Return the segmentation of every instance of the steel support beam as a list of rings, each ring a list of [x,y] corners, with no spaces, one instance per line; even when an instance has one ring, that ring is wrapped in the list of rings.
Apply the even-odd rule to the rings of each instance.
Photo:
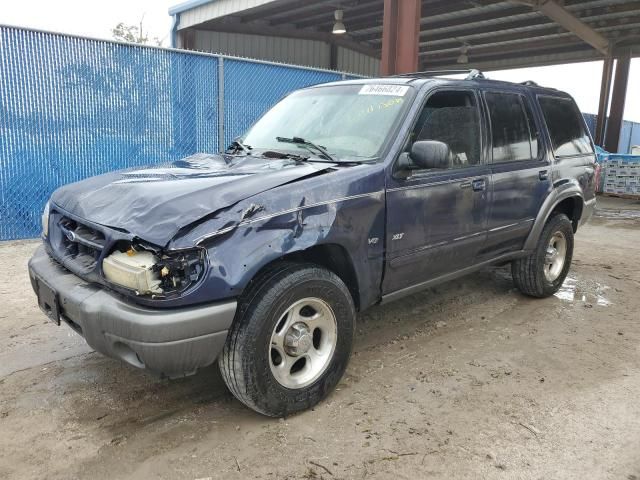
[[[414,72],[418,70],[418,62],[421,10],[421,0],[384,0],[383,36],[382,49],[381,74],[386,75]]]
[[[609,41],[598,32],[575,16],[554,0],[511,0],[515,3],[521,3],[528,4],[559,24],[599,51],[604,54],[608,54],[609,48]]]
[[[604,148],[610,152],[617,152],[619,143],[620,135],[623,119],[628,81],[631,55],[627,54],[622,57],[618,58],[616,62],[615,75],[611,103],[611,109],[606,129],[605,143]]]
[[[338,47],[335,43],[331,42],[329,45],[329,68],[332,70],[337,70],[338,68]]]
[[[595,133],[595,141],[596,145],[602,146],[604,140],[606,124],[606,120],[608,115],[608,110],[613,73],[614,59],[611,55],[604,59],[600,93],[599,106],[597,117],[597,121]]]

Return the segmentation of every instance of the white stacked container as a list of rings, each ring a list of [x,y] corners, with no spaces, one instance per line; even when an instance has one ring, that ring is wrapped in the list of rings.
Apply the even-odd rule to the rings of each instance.
[[[604,177],[603,188],[603,193],[634,196],[640,196],[640,156],[630,155],[623,155],[609,154],[602,160],[602,173]]]

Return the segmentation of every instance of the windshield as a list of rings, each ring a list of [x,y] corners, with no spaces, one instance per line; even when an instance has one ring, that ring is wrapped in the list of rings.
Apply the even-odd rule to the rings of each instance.
[[[334,158],[344,160],[352,159],[360,161],[377,157],[401,117],[402,113],[409,104],[413,92],[410,86],[373,84],[366,85],[359,84],[318,87],[294,92],[277,104],[255,123],[242,139],[243,143],[255,150],[273,150],[291,152],[301,155],[318,157],[318,153],[310,151],[307,145],[283,142],[283,138],[298,138],[322,147]]]

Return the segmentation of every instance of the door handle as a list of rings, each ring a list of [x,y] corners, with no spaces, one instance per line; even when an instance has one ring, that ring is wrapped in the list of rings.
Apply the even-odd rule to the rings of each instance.
[[[472,181],[472,187],[473,191],[481,191],[485,190],[486,186],[486,182],[484,178],[479,178],[481,179],[476,179]]]
[[[543,171],[539,171],[539,180],[542,181],[548,180],[549,177],[548,172],[547,170],[541,170]]]

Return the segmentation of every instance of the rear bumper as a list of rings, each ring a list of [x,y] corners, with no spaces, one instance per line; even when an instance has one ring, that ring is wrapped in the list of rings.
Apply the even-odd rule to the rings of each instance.
[[[133,304],[99,286],[85,282],[59,265],[40,247],[29,262],[29,271],[32,285],[37,295],[43,283],[51,287],[57,296],[60,320],[66,323],[84,338],[91,347],[105,355],[123,360],[130,364],[164,376],[175,377],[193,374],[197,369],[212,364],[221,351],[236,310],[236,301],[230,301],[195,307],[175,309],[152,309]]]

